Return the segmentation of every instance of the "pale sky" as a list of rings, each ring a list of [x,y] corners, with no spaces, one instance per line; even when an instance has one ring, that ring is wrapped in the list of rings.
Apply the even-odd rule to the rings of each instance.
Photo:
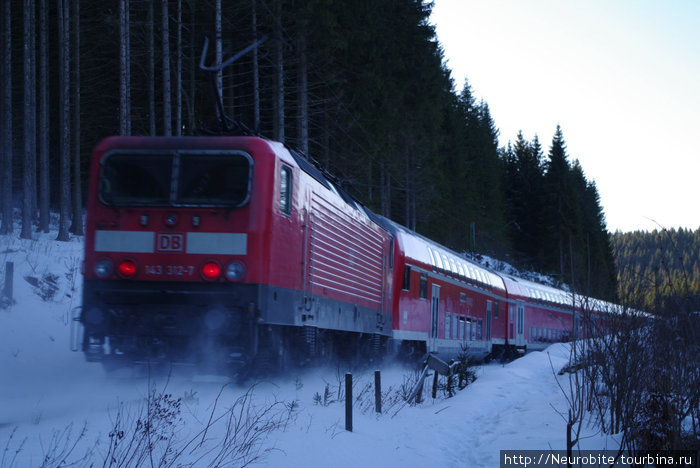
[[[700,227],[700,25],[700,0],[434,0],[432,20],[457,89],[461,90],[466,76],[476,97],[486,100],[500,133],[500,144],[515,140],[519,129],[529,141],[537,134],[547,155],[557,123],[561,125],[571,161],[578,158],[588,179],[596,182],[610,232],[682,227],[695,230]]]

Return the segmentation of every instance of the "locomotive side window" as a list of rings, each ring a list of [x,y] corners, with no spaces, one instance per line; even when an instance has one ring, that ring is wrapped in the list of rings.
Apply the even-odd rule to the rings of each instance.
[[[286,166],[281,167],[280,182],[280,209],[283,214],[290,216],[292,208],[292,173],[290,168]]]

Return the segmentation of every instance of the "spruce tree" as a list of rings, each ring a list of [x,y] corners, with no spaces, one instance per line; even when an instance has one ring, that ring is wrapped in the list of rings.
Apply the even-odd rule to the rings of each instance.
[[[569,274],[571,258],[569,254],[572,229],[572,207],[573,199],[571,190],[569,174],[570,170],[563,133],[561,127],[557,125],[548,156],[544,178],[545,196],[544,206],[545,218],[543,237],[545,245],[550,245],[549,252],[545,254],[545,263],[547,270],[556,273],[563,282],[570,278]]]

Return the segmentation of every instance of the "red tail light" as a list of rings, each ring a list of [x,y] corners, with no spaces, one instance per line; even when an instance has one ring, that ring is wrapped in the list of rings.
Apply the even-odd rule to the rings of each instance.
[[[136,265],[133,261],[129,260],[124,260],[119,264],[118,269],[120,275],[124,277],[131,277],[136,273],[137,269]]]
[[[202,268],[202,274],[206,279],[211,280],[215,279],[219,277],[221,273],[221,268],[217,263],[213,262],[207,262]]]

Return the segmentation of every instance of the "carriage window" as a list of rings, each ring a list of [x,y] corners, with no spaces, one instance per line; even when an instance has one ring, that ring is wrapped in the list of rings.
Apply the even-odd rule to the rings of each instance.
[[[466,281],[465,269],[464,269],[462,264],[461,263],[457,263],[457,265],[459,276],[459,281],[463,282],[467,282]]]
[[[428,283],[428,279],[427,274],[423,273],[420,276],[420,285],[419,294],[420,298],[425,299],[427,298]]]
[[[441,258],[440,257],[439,253],[436,252],[434,256],[435,262],[437,266],[437,271],[442,274],[444,274],[445,273]]]
[[[291,215],[292,203],[292,173],[290,168],[284,165],[281,170],[280,185],[280,209],[283,214],[287,215]]]
[[[433,272],[437,271],[437,264],[432,250],[429,246],[428,249],[427,248],[430,257],[432,269]]]
[[[403,284],[402,289],[406,291],[410,291],[410,281],[411,267],[407,264],[404,268],[404,273]]]

